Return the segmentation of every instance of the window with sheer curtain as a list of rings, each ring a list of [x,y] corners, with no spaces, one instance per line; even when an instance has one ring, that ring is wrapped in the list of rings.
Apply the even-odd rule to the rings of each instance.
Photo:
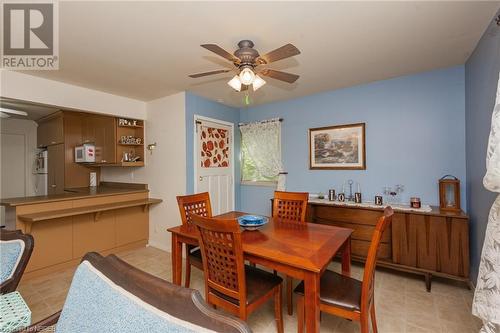
[[[283,168],[281,160],[281,124],[278,118],[265,121],[240,125],[241,137],[241,147],[242,183],[253,184],[266,183],[273,184],[277,182]]]

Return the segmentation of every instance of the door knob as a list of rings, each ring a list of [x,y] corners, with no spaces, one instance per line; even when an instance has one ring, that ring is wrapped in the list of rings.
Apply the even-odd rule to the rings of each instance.
[[[199,176],[199,181],[203,181],[203,176]]]

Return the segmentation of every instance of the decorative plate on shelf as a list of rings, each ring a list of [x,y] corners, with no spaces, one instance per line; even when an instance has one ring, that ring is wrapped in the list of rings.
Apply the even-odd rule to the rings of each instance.
[[[256,230],[260,227],[268,223],[268,218],[263,216],[255,215],[243,215],[238,218],[238,222],[241,227],[245,228],[245,230]]]

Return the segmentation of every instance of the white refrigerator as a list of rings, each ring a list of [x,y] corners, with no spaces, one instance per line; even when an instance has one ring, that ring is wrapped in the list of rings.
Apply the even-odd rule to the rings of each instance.
[[[35,167],[35,195],[39,196],[42,195],[47,195],[48,187],[47,189],[48,183],[48,154],[47,150],[42,150],[36,154]]]

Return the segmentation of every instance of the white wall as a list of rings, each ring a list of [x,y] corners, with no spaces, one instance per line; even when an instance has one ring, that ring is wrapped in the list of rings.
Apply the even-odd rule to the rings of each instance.
[[[141,101],[98,91],[60,82],[49,80],[42,78],[17,72],[4,70],[0,70],[0,96],[5,97],[62,107],[112,115],[142,119],[146,119],[146,103]]]
[[[30,196],[35,195],[34,189],[35,187],[34,164],[34,160],[37,149],[37,125],[35,121],[24,119],[8,119],[0,119],[0,132],[4,134],[15,134],[24,136],[25,140],[25,190],[24,192],[26,196]],[[3,161],[7,163],[9,161]]]
[[[16,178],[19,178],[21,174],[24,174],[23,179],[11,179],[7,181],[4,179],[0,179],[0,197],[10,197],[22,195],[29,196],[35,195],[35,187],[34,160],[37,143],[37,125],[33,120],[15,119],[0,119],[0,137],[5,137],[2,135],[16,135],[24,141],[24,149],[18,151],[14,148],[6,151],[11,151],[7,156],[4,151],[0,153],[0,170],[5,167],[4,172],[20,166],[8,165],[14,161],[24,161],[24,171],[20,170],[19,174],[16,174]],[[5,214],[4,207],[0,207],[0,225],[4,225],[5,221]],[[11,154],[16,154],[19,153],[25,156],[12,156]]]
[[[145,144],[156,142],[158,147],[150,154],[146,150],[145,167],[131,169],[127,168],[101,168],[101,181],[110,181],[144,183],[149,184],[150,192],[150,197],[159,198],[164,201],[160,204],[152,207],[150,211],[150,234],[149,245],[169,251],[171,250],[171,237],[166,229],[180,224],[180,217],[177,207],[176,196],[184,194],[186,187],[186,165],[185,92],[161,98],[147,103],[147,108]]]

